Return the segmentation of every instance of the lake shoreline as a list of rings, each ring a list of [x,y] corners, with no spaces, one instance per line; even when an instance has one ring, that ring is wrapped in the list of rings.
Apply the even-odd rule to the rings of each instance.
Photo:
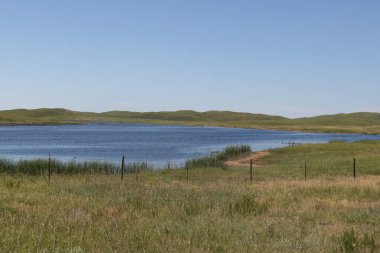
[[[363,112],[345,113],[330,115],[325,115],[297,118],[289,118],[281,116],[263,114],[226,111],[210,111],[200,112],[189,110],[171,111],[149,112],[114,111],[102,112],[88,112],[74,111],[62,108],[41,108],[39,109],[22,109],[6,110],[0,111],[0,125],[16,126],[21,125],[72,125],[103,122],[124,123],[141,123],[148,124],[190,126],[201,126],[254,129],[294,131],[325,133],[352,133],[378,135],[380,134],[380,113],[372,112]]]
[[[141,124],[150,125],[173,126],[178,126],[201,127],[216,127],[238,129],[268,130],[277,131],[297,132],[312,133],[320,133],[343,134],[352,134],[375,135],[380,135],[380,133],[374,132],[352,131],[344,129],[335,131],[331,129],[313,129],[313,130],[297,128],[275,127],[250,126],[238,126],[222,124],[214,123],[216,124],[208,124],[187,122],[183,122],[159,121],[148,121],[144,120],[140,121],[132,120],[130,121],[100,121],[78,122],[66,122],[68,123],[60,122],[37,123],[31,122],[24,122],[0,123],[0,127],[6,127],[29,126],[68,126],[99,124]]]

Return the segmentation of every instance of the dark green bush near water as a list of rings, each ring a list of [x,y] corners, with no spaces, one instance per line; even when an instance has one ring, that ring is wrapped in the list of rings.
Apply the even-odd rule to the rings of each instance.
[[[199,158],[191,159],[186,162],[185,166],[188,166],[194,168],[202,168],[213,167],[224,168],[225,166],[223,162],[229,160],[229,159],[233,159],[251,152],[251,149],[249,145],[239,145],[235,146],[231,146],[227,147],[222,151],[214,155],[212,153],[210,156]]]
[[[52,173],[63,174],[90,174],[94,173],[105,174],[114,174],[119,173],[121,169],[121,165],[116,164],[111,162],[95,161],[71,161],[65,162],[55,159],[50,160],[51,171]],[[47,173],[48,169],[49,159],[43,159],[21,160],[17,161],[6,159],[0,159],[0,172],[14,174],[20,173],[32,175],[41,175]],[[133,163],[126,163],[124,169],[125,173],[133,173],[143,171],[151,170],[154,168],[145,162],[135,162]]]

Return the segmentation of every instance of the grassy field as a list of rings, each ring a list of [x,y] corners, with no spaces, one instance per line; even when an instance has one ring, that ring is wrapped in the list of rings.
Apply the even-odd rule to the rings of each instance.
[[[142,171],[138,174],[128,173],[121,182],[119,175],[91,174],[53,174],[49,183],[46,175],[35,176],[22,173],[11,174],[4,172],[0,174],[0,252],[236,252],[380,252],[380,142],[336,143],[308,145],[271,150],[269,155],[255,162],[261,165],[254,167],[254,182],[250,184],[248,168],[190,168],[188,183],[185,170]],[[355,155],[358,162],[358,175],[355,180],[352,176],[352,160]],[[302,167],[305,160],[309,165],[309,177],[305,182]]]
[[[214,126],[235,127],[265,129],[290,130],[295,130],[317,132],[344,132],[374,134],[380,134],[380,113],[365,113],[367,112],[346,114],[328,115],[306,118],[291,119],[279,116],[269,116],[271,115],[218,111],[199,112],[191,111],[157,112],[138,113],[138,112],[114,111],[102,113],[83,112],[79,112],[62,109],[41,109],[31,110],[20,109],[16,110],[0,111],[0,124],[6,125],[29,124],[75,124],[95,122],[124,122],[139,123],[162,124],[194,125],[203,126]]]

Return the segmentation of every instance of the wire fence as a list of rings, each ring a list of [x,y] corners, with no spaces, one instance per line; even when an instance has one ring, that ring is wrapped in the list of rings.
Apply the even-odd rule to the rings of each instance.
[[[129,162],[121,156],[119,163],[114,162],[103,159],[99,159],[90,161],[78,161],[74,160],[66,161],[59,160],[52,157],[30,159],[30,157],[19,157],[10,159],[6,156],[0,156],[0,172],[13,174],[18,173],[45,176],[50,180],[51,176],[65,174],[93,174],[120,175],[122,180],[130,174],[134,174],[137,179],[139,174],[147,172],[159,171],[176,170],[178,179],[189,181],[195,180],[217,180],[220,178],[226,178],[227,173],[233,178],[239,178],[244,181],[249,181],[253,182],[262,180],[273,179],[282,179],[286,178],[304,180],[327,177],[346,177],[355,178],[370,175],[380,175],[380,157],[340,158],[333,160],[329,159],[323,160],[291,160],[284,156],[280,161],[275,164],[255,164],[256,161],[252,160],[248,166],[235,166],[230,167],[210,166],[204,168],[191,166],[191,163],[181,166],[175,166],[170,161],[165,168],[158,169],[146,162]],[[210,169],[215,170],[210,174]],[[212,175],[211,179],[208,174]]]
[[[342,162],[338,164],[334,163],[324,162],[305,162],[301,161],[290,164],[272,166],[270,165],[266,166],[254,167],[253,169],[255,174],[259,176],[289,177],[298,178],[304,178],[304,179],[320,177],[329,177],[338,176],[357,177],[365,175],[380,175],[380,158],[378,158],[375,165],[372,160],[369,164],[367,159],[357,159],[353,158]]]

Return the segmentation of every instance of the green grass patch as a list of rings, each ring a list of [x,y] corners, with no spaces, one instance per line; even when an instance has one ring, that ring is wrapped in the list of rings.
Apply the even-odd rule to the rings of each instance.
[[[307,178],[345,176],[349,178],[353,177],[353,161],[356,157],[356,176],[376,175],[380,175],[380,141],[359,141],[350,143],[346,142],[332,142],[325,144],[307,144],[299,146],[282,148],[271,150],[269,155],[254,161],[262,166],[254,169],[257,176],[262,175],[271,175],[279,177],[304,179],[305,163],[307,168]]]

